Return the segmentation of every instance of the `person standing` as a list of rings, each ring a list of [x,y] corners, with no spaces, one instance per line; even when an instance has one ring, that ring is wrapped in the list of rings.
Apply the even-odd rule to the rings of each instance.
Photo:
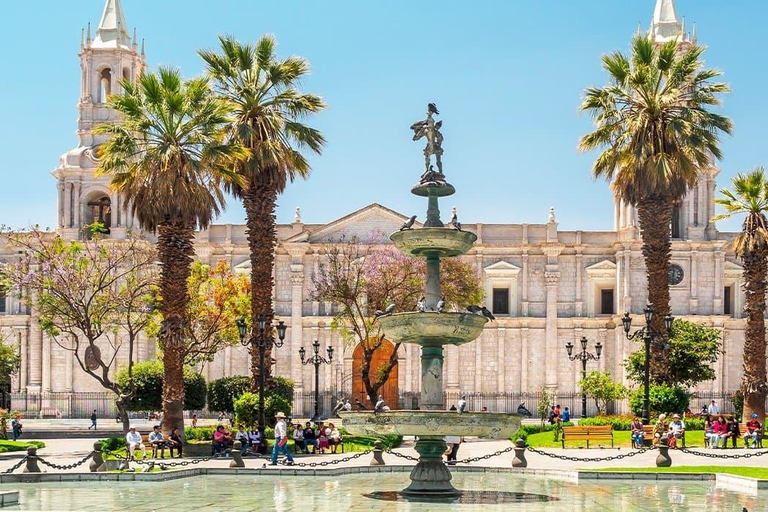
[[[193,414],[192,417],[191,425],[194,429],[195,428],[197,427],[198,419],[196,414]]]
[[[11,423],[12,429],[12,433],[13,441],[16,441],[22,434],[22,430],[21,415],[17,413]]]
[[[709,406],[708,407],[708,412],[710,416],[715,416],[719,414],[719,408],[716,403],[715,400],[711,400],[711,402]]]
[[[288,450],[287,443],[288,443],[287,430],[287,425],[285,420],[285,416],[283,412],[277,412],[275,416],[276,420],[277,420],[274,428],[275,436],[275,443],[272,454],[272,460],[271,465],[277,465],[277,458],[279,453],[284,453],[287,460],[287,465],[293,465],[293,458]]]
[[[447,464],[452,465],[456,464],[458,450],[463,438],[459,436],[446,436],[444,439],[446,443],[447,447],[446,453],[447,457]]]
[[[97,415],[96,410],[93,410],[93,412],[90,417],[91,423],[92,424],[88,427],[89,431],[92,427],[95,431],[97,428]]]

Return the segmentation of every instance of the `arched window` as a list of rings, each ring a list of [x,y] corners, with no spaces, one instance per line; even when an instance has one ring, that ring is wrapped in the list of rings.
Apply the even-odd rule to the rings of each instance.
[[[103,234],[109,234],[111,226],[111,201],[107,195],[103,194],[99,194],[92,198],[86,203],[85,222],[83,226],[86,236],[89,236],[95,232],[100,232]]]
[[[107,101],[108,97],[111,93],[111,69],[105,68],[100,72],[99,76],[100,80],[99,95],[99,102],[104,103]]]

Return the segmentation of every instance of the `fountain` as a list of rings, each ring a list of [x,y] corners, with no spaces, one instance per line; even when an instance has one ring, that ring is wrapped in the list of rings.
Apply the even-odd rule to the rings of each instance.
[[[389,341],[416,344],[422,347],[421,363],[422,377],[420,411],[400,410],[374,413],[352,412],[343,413],[344,428],[355,434],[393,434],[419,436],[415,448],[421,458],[410,474],[411,484],[401,492],[406,497],[455,497],[462,493],[451,485],[451,473],[441,459],[447,447],[443,436],[479,436],[485,438],[508,438],[519,428],[520,418],[515,415],[496,413],[446,411],[443,401],[443,346],[448,345],[462,345],[478,338],[489,318],[469,312],[447,312],[440,307],[440,259],[459,256],[469,251],[477,238],[474,233],[462,231],[455,214],[448,228],[441,222],[438,198],[455,194],[455,188],[447,182],[442,171],[442,135],[439,131],[443,121],[435,122],[433,116],[439,114],[435,105],[430,102],[426,119],[413,123],[414,141],[426,137],[427,145],[424,151],[426,168],[419,182],[411,191],[415,195],[428,198],[427,218],[421,228],[405,227],[389,236],[399,250],[411,256],[425,258],[427,270],[425,304],[423,310],[389,314],[378,319]],[[437,171],[431,164],[432,155],[436,159]]]

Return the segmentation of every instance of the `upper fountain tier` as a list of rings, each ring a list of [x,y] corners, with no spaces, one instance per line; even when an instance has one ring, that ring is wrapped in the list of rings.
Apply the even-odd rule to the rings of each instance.
[[[470,250],[477,237],[474,233],[441,227],[426,227],[415,229],[405,230],[394,232],[390,237],[395,246],[403,253],[416,257],[436,256],[440,258],[461,256]]]

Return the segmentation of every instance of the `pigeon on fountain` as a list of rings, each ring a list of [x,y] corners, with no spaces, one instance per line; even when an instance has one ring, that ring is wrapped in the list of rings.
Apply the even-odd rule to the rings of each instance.
[[[474,314],[482,315],[482,307],[475,305],[470,305],[465,309],[470,312]]]
[[[459,414],[463,413],[466,409],[467,404],[465,395],[462,395],[461,398],[458,403],[458,409],[457,409]]]
[[[454,207],[453,209],[451,218],[450,223],[457,231],[461,231],[461,224],[458,220],[456,208]]]
[[[442,313],[444,311],[445,307],[445,298],[443,295],[438,302],[436,306],[436,309],[438,313]]]
[[[374,413],[385,412],[390,412],[390,409],[386,404],[384,400],[382,395],[379,395],[378,400],[375,405],[374,412]]]
[[[384,315],[391,315],[394,311],[396,307],[396,304],[394,303],[389,304],[384,311]]]
[[[426,311],[426,301],[424,296],[423,296],[417,301],[416,305],[418,312],[422,312]]]
[[[121,461],[118,466],[118,470],[121,471],[123,471],[129,468],[129,465],[127,461]]]
[[[493,322],[496,318],[492,313],[490,310],[488,310],[484,305],[481,309],[481,314],[487,318]]]
[[[355,404],[359,412],[360,411],[367,410],[367,409],[363,403],[357,398],[355,398]]]
[[[380,310],[377,309],[374,314],[375,318],[376,318],[380,317],[384,315],[384,311]]]
[[[413,226],[417,217],[417,215],[413,215],[401,226],[400,231],[412,229]]]

